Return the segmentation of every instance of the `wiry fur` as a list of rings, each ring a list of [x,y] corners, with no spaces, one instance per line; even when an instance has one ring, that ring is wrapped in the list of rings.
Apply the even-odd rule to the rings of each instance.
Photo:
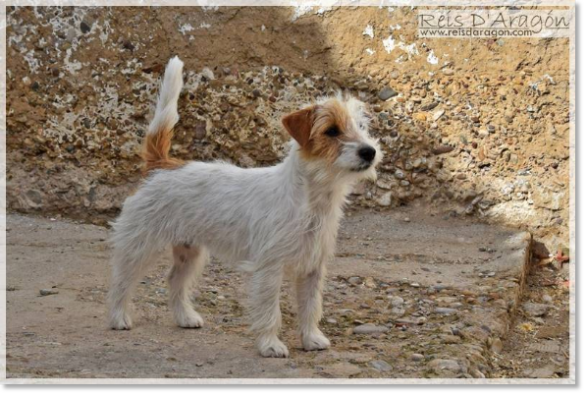
[[[250,303],[251,329],[257,337],[257,345],[261,354],[268,357],[286,357],[288,349],[278,338],[281,321],[279,298],[281,283],[285,271],[294,277],[299,308],[299,330],[305,350],[325,349],[331,344],[318,327],[322,314],[322,291],[327,262],[333,258],[338,228],[347,196],[356,180],[366,177],[376,177],[374,168],[382,157],[377,143],[369,137],[363,104],[354,98],[340,96],[321,100],[299,119],[285,117],[283,123],[296,140],[290,143],[289,154],[281,164],[266,168],[244,169],[225,163],[190,162],[180,166],[168,166],[168,137],[176,121],[177,101],[181,87],[181,62],[175,57],[167,67],[156,113],[147,137],[155,143],[146,146],[147,167],[152,171],[139,190],[125,202],[120,216],[114,224],[113,280],[109,298],[111,328],[128,329],[132,326],[128,310],[131,292],[149,265],[166,246],[173,245],[174,265],[170,276],[171,304],[177,323],[184,327],[200,327],[203,321],[189,301],[189,289],[204,266],[209,252],[224,261],[238,263],[250,273]],[[375,147],[377,155],[366,168],[357,155],[357,148],[365,146]],[[327,137],[322,130],[335,123],[343,132],[338,138]],[[308,128],[303,128],[303,122],[311,122]]]

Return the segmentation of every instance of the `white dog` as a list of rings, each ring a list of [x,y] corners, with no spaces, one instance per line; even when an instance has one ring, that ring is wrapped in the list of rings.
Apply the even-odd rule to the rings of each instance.
[[[259,352],[266,357],[288,357],[288,348],[278,339],[281,321],[279,297],[284,272],[294,275],[298,305],[300,337],[305,350],[322,350],[331,344],[318,327],[322,314],[322,291],[327,262],[333,259],[338,228],[346,198],[355,182],[366,177],[376,178],[375,167],[382,157],[377,141],[370,138],[367,130],[368,122],[363,103],[353,98],[339,95],[285,116],[281,121],[294,140],[290,143],[289,154],[281,164],[266,168],[243,169],[226,163],[183,162],[168,156],[173,127],[178,120],[177,103],[182,86],[182,61],[176,57],[171,59],[166,69],[155,113],[146,137],[144,155],[147,171],[151,172],[136,193],[125,201],[121,214],[114,225],[113,279],[109,296],[109,321],[112,329],[130,329],[129,303],[132,291],[149,266],[166,246],[173,245],[174,264],[169,276],[170,305],[178,326],[197,329],[203,325],[203,319],[194,309],[190,301],[191,288],[207,262],[209,252],[225,261],[239,263],[251,273],[250,300],[251,329],[256,336]]]

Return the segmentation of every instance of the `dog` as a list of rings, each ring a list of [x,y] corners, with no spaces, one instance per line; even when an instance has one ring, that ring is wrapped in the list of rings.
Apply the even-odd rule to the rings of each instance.
[[[237,263],[250,274],[249,295],[251,327],[260,354],[265,357],[288,357],[288,347],[278,338],[281,325],[280,290],[284,275],[292,276],[296,290],[300,336],[304,350],[323,350],[331,345],[318,326],[322,316],[322,293],[327,263],[333,259],[337,233],[345,204],[354,184],[361,179],[376,178],[376,165],[382,160],[382,153],[377,140],[370,137],[368,130],[369,118],[364,103],[350,96],[339,93],[334,97],[321,99],[315,103],[283,117],[282,124],[292,138],[285,161],[271,167],[244,169],[225,163],[184,162],[169,156],[174,125],[178,122],[177,104],[183,85],[183,62],[175,56],[167,64],[153,119],[145,139],[143,157],[148,175],[137,191],[124,202],[121,213],[113,225],[113,274],[109,298],[109,326],[116,330],[130,329],[132,325],[129,306],[133,289],[162,250],[171,245],[174,262],[168,278],[170,290],[170,308],[178,325],[185,328],[200,328],[204,321],[190,301],[191,290],[209,258],[210,253],[226,262]]]

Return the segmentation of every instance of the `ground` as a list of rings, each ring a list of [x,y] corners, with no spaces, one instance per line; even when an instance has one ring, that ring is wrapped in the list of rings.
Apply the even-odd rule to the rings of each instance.
[[[533,267],[530,260],[531,236],[525,232],[491,226],[450,215],[431,215],[421,208],[398,209],[386,213],[360,209],[349,212],[341,227],[337,257],[329,267],[324,306],[323,332],[333,341],[328,351],[304,352],[295,331],[295,309],[289,284],[285,283],[282,300],[283,320],[282,337],[292,353],[289,359],[262,359],[254,348],[253,337],[247,330],[244,284],[246,276],[231,265],[212,260],[194,294],[194,303],[206,321],[205,328],[188,330],[175,326],[167,306],[166,276],[170,261],[167,253],[140,283],[134,302],[135,327],[130,331],[110,331],[106,325],[104,302],[109,280],[108,228],[65,220],[9,214],[7,220],[7,378],[223,378],[305,378],[538,377],[545,378],[568,377],[568,294],[566,270]]]

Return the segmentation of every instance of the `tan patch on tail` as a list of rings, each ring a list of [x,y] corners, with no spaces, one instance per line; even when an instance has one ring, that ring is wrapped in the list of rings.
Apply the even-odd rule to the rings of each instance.
[[[143,146],[142,156],[144,163],[143,171],[146,175],[150,170],[161,169],[174,169],[183,166],[185,162],[179,159],[169,157],[169,153],[171,145],[171,141],[173,136],[173,129],[169,129],[167,130],[161,130],[153,134],[147,134]]]

